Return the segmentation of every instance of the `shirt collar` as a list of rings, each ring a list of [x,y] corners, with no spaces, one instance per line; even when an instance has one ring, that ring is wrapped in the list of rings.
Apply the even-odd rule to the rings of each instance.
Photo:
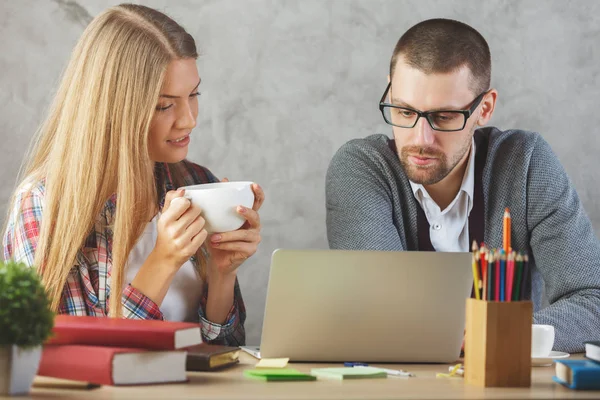
[[[459,192],[457,196],[462,192],[466,193],[469,201],[469,212],[472,208],[474,191],[475,159],[475,142],[473,138],[472,140],[471,151],[468,159],[468,163],[467,167],[465,171]],[[413,193],[416,199],[419,200],[419,196],[430,197],[423,185],[413,182],[409,180]]]

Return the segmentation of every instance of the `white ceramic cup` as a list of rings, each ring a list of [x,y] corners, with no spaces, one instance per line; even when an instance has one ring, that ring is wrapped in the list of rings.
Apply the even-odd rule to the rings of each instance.
[[[184,197],[188,198],[191,202],[201,208],[203,216],[206,222],[205,228],[208,233],[218,233],[234,231],[240,228],[247,221],[236,210],[239,205],[243,206],[247,208],[252,208],[254,201],[254,193],[251,187],[252,182],[221,182],[182,187],[185,191]]]
[[[551,353],[553,346],[555,338],[555,331],[554,327],[550,325],[546,325],[534,324],[532,327],[532,338],[531,353],[532,357],[547,357]]]

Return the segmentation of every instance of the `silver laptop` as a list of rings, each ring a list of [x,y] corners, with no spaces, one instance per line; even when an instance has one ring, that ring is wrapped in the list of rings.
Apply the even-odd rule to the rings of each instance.
[[[260,351],[261,358],[289,357],[293,361],[336,362],[453,362],[459,358],[464,333],[466,299],[471,295],[472,279],[471,253],[359,251],[333,250],[279,250],[273,253],[269,279]]]

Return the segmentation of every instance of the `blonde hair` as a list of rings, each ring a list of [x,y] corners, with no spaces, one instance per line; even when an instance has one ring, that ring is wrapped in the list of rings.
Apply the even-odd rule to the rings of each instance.
[[[123,4],[104,11],[88,25],[74,49],[47,117],[37,133],[32,153],[24,173],[27,181],[45,181],[45,202],[40,234],[35,255],[35,263],[50,297],[52,310],[57,310],[68,274],[105,203],[116,190],[117,196],[116,215],[114,219],[111,280],[112,294],[109,303],[109,315],[116,318],[122,316],[121,297],[124,271],[129,253],[155,210],[158,195],[154,178],[154,162],[150,160],[148,152],[148,132],[168,63],[177,58],[198,58],[194,40],[181,26],[165,15],[153,9],[138,5]],[[200,248],[196,257],[202,266],[205,262]]]

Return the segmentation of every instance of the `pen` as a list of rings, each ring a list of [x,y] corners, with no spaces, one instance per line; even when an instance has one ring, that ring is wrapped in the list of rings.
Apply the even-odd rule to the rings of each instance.
[[[344,366],[347,367],[367,366],[368,366],[368,364],[359,362],[344,362]]]

